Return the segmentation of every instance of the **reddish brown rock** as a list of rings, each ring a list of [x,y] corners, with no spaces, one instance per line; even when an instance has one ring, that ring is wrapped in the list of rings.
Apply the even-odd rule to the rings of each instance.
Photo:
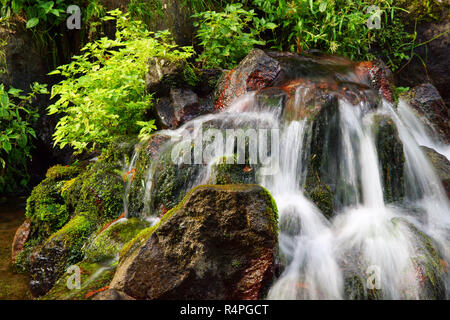
[[[155,231],[151,230],[143,245],[134,250],[130,250],[122,255],[115,275],[110,287],[136,299],[259,299],[264,297],[273,278],[274,270],[274,254],[277,243],[277,211],[270,195],[265,189],[256,185],[235,185],[215,186],[205,185],[195,189],[185,197],[181,204],[166,214]]]
[[[229,72],[222,80],[218,87],[217,93],[216,108],[219,109],[226,108],[236,98],[248,92],[258,90],[271,85],[280,72],[281,68],[279,62],[265,53],[265,52],[259,49],[253,49],[247,56],[237,67]]]
[[[394,102],[394,78],[392,73],[390,69],[380,60],[372,62],[364,62],[359,65],[357,73],[367,76],[369,82],[371,87],[382,95],[384,99],[390,102]]]
[[[18,228],[15,234],[12,245],[12,250],[11,259],[12,263],[15,263],[17,255],[21,253],[24,249],[25,244],[30,234],[30,229],[31,223],[29,219],[26,219],[22,225]]]

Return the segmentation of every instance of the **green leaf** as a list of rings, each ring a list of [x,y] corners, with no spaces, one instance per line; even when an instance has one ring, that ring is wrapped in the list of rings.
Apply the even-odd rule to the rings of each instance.
[[[29,29],[35,27],[39,22],[39,18],[33,17],[35,18],[32,18],[27,21],[26,28]]]
[[[61,71],[57,69],[47,74],[48,75],[56,75],[61,74]]]
[[[9,143],[9,138],[8,140],[4,140],[2,143],[2,148],[6,151],[4,152],[9,153],[11,151],[12,147],[10,141]]]

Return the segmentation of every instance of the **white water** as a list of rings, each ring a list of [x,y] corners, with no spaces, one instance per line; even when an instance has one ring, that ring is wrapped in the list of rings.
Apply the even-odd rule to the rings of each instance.
[[[278,155],[279,171],[274,176],[258,175],[259,182],[271,192],[278,206],[280,227],[279,242],[280,254],[285,267],[283,273],[273,284],[268,294],[268,299],[340,299],[349,298],[344,284],[348,278],[356,275],[364,288],[364,296],[374,286],[384,299],[417,299],[427,297],[427,293],[423,287],[416,261],[424,244],[410,226],[413,225],[432,239],[443,260],[449,261],[450,210],[448,199],[437,176],[419,146],[426,145],[444,152],[449,149],[429,136],[424,126],[414,115],[405,103],[401,102],[397,111],[385,101],[378,111],[369,111],[365,104],[354,106],[341,99],[339,107],[341,155],[333,155],[340,177],[351,190],[351,196],[330,221],[306,196],[303,189],[308,165],[302,161],[309,151],[311,124],[305,120],[282,122],[277,112],[271,113],[267,110],[258,110],[253,93],[239,98],[227,111],[194,119],[176,130],[160,132],[175,137],[198,136],[200,125],[214,120],[219,129],[230,128],[239,128],[249,123],[257,127],[276,127],[280,129],[280,151]],[[403,144],[406,161],[406,178],[407,196],[405,202],[397,206],[385,203],[377,153],[373,132],[373,116],[377,113],[388,114],[395,123]],[[225,154],[221,154],[205,164],[199,174],[186,186],[186,190],[208,181],[214,161]],[[148,172],[144,203],[150,202],[154,166]],[[301,90],[296,91],[295,104],[302,104]],[[370,281],[374,271],[376,275],[375,282]],[[447,278],[447,296],[449,282]]]

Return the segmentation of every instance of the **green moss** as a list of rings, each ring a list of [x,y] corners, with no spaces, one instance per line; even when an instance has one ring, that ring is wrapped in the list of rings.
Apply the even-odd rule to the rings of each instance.
[[[119,254],[123,246],[131,240],[143,229],[144,229],[150,225],[147,221],[136,218],[133,218],[125,221],[116,223],[101,232],[95,236],[91,243],[86,246],[83,250],[85,254],[87,261],[96,262],[114,258]]]
[[[61,229],[55,233],[45,242],[44,247],[47,246],[51,247],[56,243],[60,243],[66,253],[65,257],[61,255],[61,260],[66,260],[66,266],[74,264],[82,260],[83,256],[82,247],[89,236],[93,231],[97,225],[96,221],[91,220],[85,213],[81,213],[72,219]]]
[[[61,166],[57,165],[49,169],[44,180],[37,186],[33,190],[30,196],[27,200],[26,217],[30,219],[31,223],[31,232],[30,239],[35,240],[43,241],[53,233],[58,230],[69,220],[70,214],[62,195],[62,188],[67,180],[72,178],[79,174],[81,169],[76,166]]]
[[[68,166],[57,165],[50,168],[49,168],[46,174],[46,179],[49,179],[54,181],[63,180],[69,180],[75,177],[80,174],[82,170],[81,167],[75,165],[69,166]]]
[[[315,186],[315,187],[308,191],[308,195],[310,198],[322,212],[326,217],[331,218],[333,214],[334,210],[334,195],[331,188],[327,185],[320,184]]]
[[[269,220],[270,224],[270,229],[273,233],[277,235],[278,233],[278,209],[275,201],[271,194],[268,190],[263,187],[261,185],[261,188],[263,188],[263,197],[267,200],[266,209],[265,213]]]
[[[351,273],[345,276],[344,285],[344,292],[346,300],[380,300],[383,298],[382,291],[379,289],[372,288],[367,288],[365,285],[366,278],[358,275],[354,273]]]
[[[55,284],[53,288],[44,296],[39,299],[43,300],[83,300],[90,299],[95,295],[91,294],[104,287],[108,286],[114,276],[116,266],[115,262],[109,265],[94,263],[84,261],[77,264],[81,272],[81,289],[68,289],[67,284],[67,280],[72,274],[65,273]]]
[[[374,121],[375,131],[375,140],[380,167],[382,172],[382,176],[384,196],[386,202],[395,202],[400,201],[404,198],[405,194],[404,174],[405,160],[403,149],[403,145],[398,136],[397,130],[393,122],[390,118],[382,117],[375,117]]]
[[[220,185],[231,184],[252,184],[256,183],[256,173],[257,169],[255,164],[254,168],[247,164],[237,164],[237,157],[236,153],[233,157],[233,163],[228,164],[227,161],[228,157],[223,157],[222,159],[212,166],[211,173],[211,183]]]
[[[128,256],[129,254],[133,252],[139,247],[145,243],[150,237],[159,225],[158,223],[157,225],[143,229],[132,239],[123,246],[120,252],[120,258],[123,259],[123,258]]]
[[[193,177],[197,176],[202,165],[192,165],[182,164],[178,165],[174,163],[171,158],[171,153],[172,149],[168,148],[167,150],[164,150],[154,171],[154,184],[151,193],[152,202],[150,206],[150,209],[153,214],[171,209],[182,200],[190,186],[189,185]]]

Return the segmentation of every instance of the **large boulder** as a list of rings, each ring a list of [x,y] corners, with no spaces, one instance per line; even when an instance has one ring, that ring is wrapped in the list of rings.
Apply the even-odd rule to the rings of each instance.
[[[204,185],[196,188],[189,193],[179,205],[166,214],[158,225],[138,235],[136,240],[122,252],[118,267],[110,288],[136,299],[254,299],[263,298],[272,280],[274,269],[274,259],[277,242],[277,210],[274,201],[266,190],[256,185],[234,185],[218,186]]]

